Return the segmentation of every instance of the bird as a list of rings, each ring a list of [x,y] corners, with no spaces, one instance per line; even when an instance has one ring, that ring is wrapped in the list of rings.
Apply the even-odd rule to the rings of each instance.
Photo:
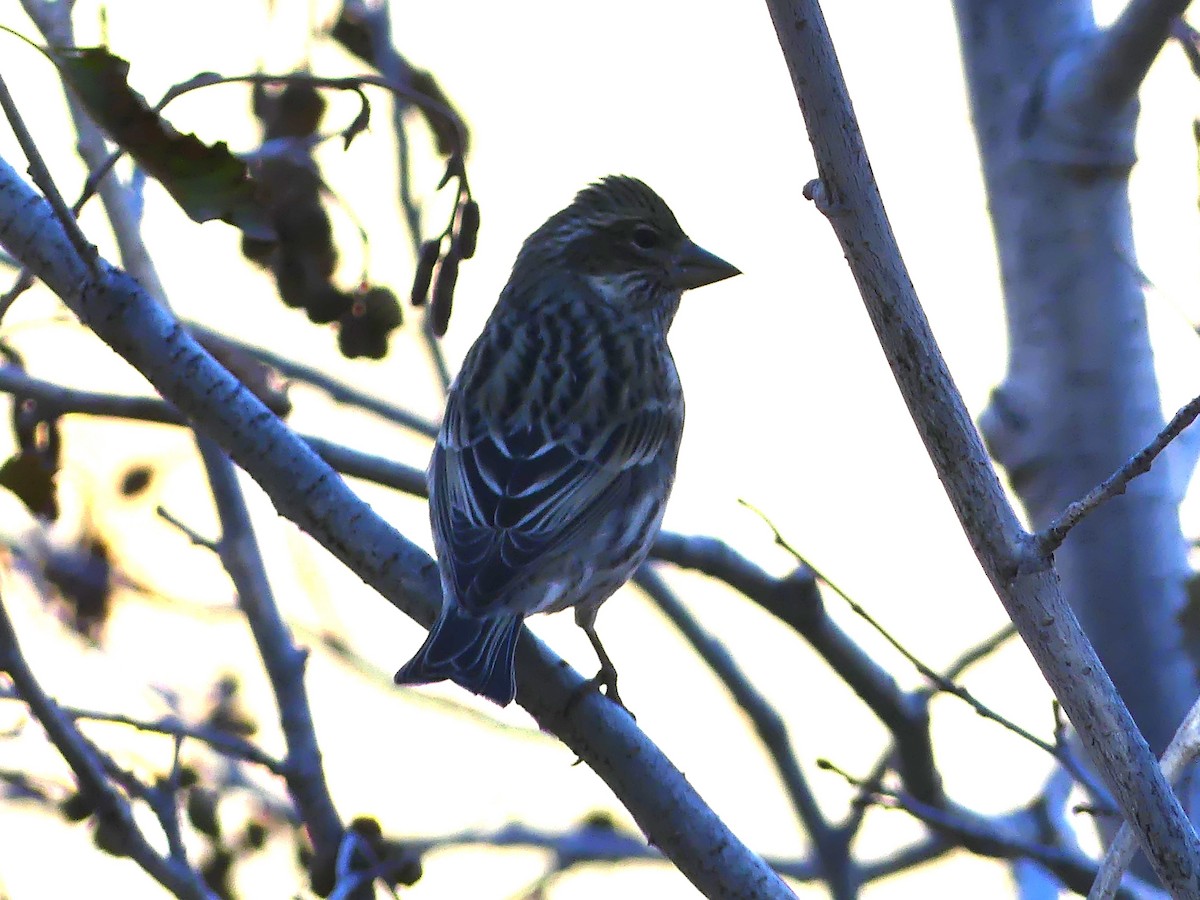
[[[677,370],[666,339],[684,292],[738,275],[740,270],[689,240],[666,202],[640,179],[615,174],[587,186],[526,239],[492,313],[452,383],[427,474],[430,517],[443,594],[441,613],[418,651],[394,676],[399,685],[450,680],[504,708],[516,695],[515,652],[524,617],[574,607],[576,621],[589,638],[602,667],[590,683],[621,706],[616,671],[595,630],[596,611],[643,563],[659,530],[673,482],[684,421],[684,399]]]

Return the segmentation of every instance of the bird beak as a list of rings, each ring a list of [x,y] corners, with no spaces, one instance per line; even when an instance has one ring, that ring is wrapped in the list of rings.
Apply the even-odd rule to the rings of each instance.
[[[672,275],[675,286],[683,291],[711,284],[741,274],[740,270],[714,254],[698,246],[689,239],[685,239],[674,259]]]

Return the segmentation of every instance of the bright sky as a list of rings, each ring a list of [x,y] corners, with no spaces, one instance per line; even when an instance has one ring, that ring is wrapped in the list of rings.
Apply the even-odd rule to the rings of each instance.
[[[412,62],[434,72],[473,128],[470,182],[483,211],[478,257],[463,266],[446,353],[455,366],[483,323],[523,238],[589,181],[616,171],[642,177],[668,201],[693,239],[742,268],[744,276],[688,295],[671,335],[688,398],[688,427],[667,528],[717,536],[778,572],[790,564],[739,497],[766,511],[791,542],[929,664],[939,667],[1004,623],[1002,610],[978,569],[899,399],[841,254],[825,221],[800,193],[815,171],[792,89],[764,5],[673,1],[590,3],[447,1],[396,4],[395,35]],[[968,404],[977,415],[1005,366],[1002,309],[949,5],[867,1],[826,9],[889,214],[923,304]],[[336,797],[345,816],[372,811],[399,833],[497,827],[515,817],[541,828],[566,827],[592,808],[612,805],[607,789],[552,742],[507,737],[354,678],[318,655],[309,676]],[[607,604],[597,623],[641,724],[748,844],[768,854],[797,855],[802,840],[772,771],[728,699],[639,595],[627,590]],[[1200,355],[1186,323],[1200,321],[1196,151],[1190,130],[1198,93],[1179,51],[1170,47],[1147,85],[1133,192],[1141,266],[1155,286],[1148,299],[1169,410],[1200,391]],[[220,223],[196,226],[151,188],[146,227],[172,304],[183,313],[307,361],[433,417],[439,407],[416,341],[402,336],[384,364],[338,360],[331,336],[278,306],[267,280],[236,265],[236,232]],[[785,716],[818,796],[839,814],[852,794],[840,780],[811,767],[819,755],[864,774],[884,746],[882,730],[804,644],[738,598],[686,576],[673,580],[706,628],[718,635]],[[261,6],[222,0],[185,19],[152,0],[113,0],[107,4],[109,45],[134,62],[130,80],[149,98],[205,69],[229,74],[290,69],[300,61],[305,21],[267,21]],[[260,526],[290,612],[307,622],[332,605],[351,639],[388,672],[416,649],[420,632],[323,557],[314,569],[297,565],[310,546],[264,506]],[[1046,760],[950,700],[935,706],[938,755],[956,801],[997,812],[1037,789]],[[406,295],[412,263],[395,215],[388,116],[380,103],[371,130],[344,153],[332,142],[322,152],[335,189],[371,233],[370,274]],[[12,39],[1,37],[0,65],[68,196],[80,180],[49,65]],[[96,684],[168,680],[181,648],[169,634],[192,620],[144,604],[111,629],[120,664],[83,655]],[[158,551],[128,555],[141,577],[211,606],[229,599],[214,566],[139,510],[117,510],[109,521]],[[974,672],[971,690],[1040,734],[1050,734],[1049,697],[1023,650],[1012,646]],[[465,879],[487,870],[489,896],[508,896],[537,874],[537,857],[516,853],[475,865],[466,850],[431,859],[412,899],[467,896]],[[199,91],[169,108],[175,125],[244,151],[255,143],[243,88]],[[1001,867],[959,857],[867,892],[869,898],[935,895],[1009,896]],[[428,448],[355,416],[320,407],[299,411],[292,424],[423,467]],[[661,866],[573,875],[553,897],[694,896],[682,878]],[[200,686],[225,662],[250,652],[235,624],[205,624],[204,657],[178,676]],[[130,462],[129,441],[113,449],[68,445],[74,482],[99,486]],[[195,489],[186,438],[154,433],[172,459],[156,500],[186,509]],[[77,333],[69,345],[100,368],[69,374],[44,364],[39,373],[117,391],[139,384]],[[534,621],[537,633],[589,675],[594,656],[568,615]],[[364,488],[364,495],[413,539],[429,546],[423,506]],[[829,597],[830,610],[906,686],[918,684],[915,674]],[[883,853],[912,830],[901,813],[876,813],[858,846]],[[111,707],[110,695],[62,669],[51,685],[64,701]],[[22,617],[31,645],[51,654],[62,641],[29,602]],[[33,325],[21,331],[21,346],[64,359],[62,333]],[[38,872],[13,858],[0,877],[15,898],[31,896]],[[75,15],[82,44],[98,41],[97,3],[80,1]],[[319,45],[310,60],[317,72],[352,73],[342,55]],[[31,297],[13,309],[13,321],[42,322],[54,305]],[[114,870],[80,840],[80,855],[105,880]],[[337,97],[327,122],[349,123],[354,103]],[[126,897],[160,896],[147,879],[135,877]],[[7,132],[0,128],[0,155],[22,167]],[[10,3],[0,22],[34,34]],[[433,164],[420,169],[417,191],[433,188]],[[213,532],[209,511],[199,506],[195,527]],[[43,840],[62,833],[51,820],[38,820]],[[511,709],[502,719],[527,727],[529,717]],[[321,22],[333,4],[313,2]],[[422,692],[464,697],[452,688]]]

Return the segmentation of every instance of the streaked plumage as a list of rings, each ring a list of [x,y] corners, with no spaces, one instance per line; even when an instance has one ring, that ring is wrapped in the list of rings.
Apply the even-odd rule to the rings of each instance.
[[[498,303],[454,382],[428,472],[431,520],[443,586],[443,610],[424,644],[396,676],[397,683],[423,683],[449,679],[504,706],[515,697],[514,652],[523,616],[575,606],[577,620],[588,634],[603,664],[597,679],[616,700],[616,674],[592,627],[598,606],[635,572],[656,536],[673,480],[684,417],[683,393],[665,337],[684,290],[730,277],[739,271],[687,239],[667,205],[644,182],[615,175],[587,188],[525,241]]]

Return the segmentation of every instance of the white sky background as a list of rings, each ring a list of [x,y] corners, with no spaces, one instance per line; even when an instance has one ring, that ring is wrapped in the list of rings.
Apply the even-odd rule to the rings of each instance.
[[[780,574],[791,564],[739,497],[766,511],[792,543],[935,668],[1002,625],[1004,614],[973,559],[901,402],[831,229],[800,192],[815,171],[798,107],[764,5],[669,1],[597,3],[396,2],[395,40],[413,64],[432,70],[472,127],[471,187],[483,210],[478,257],[463,265],[446,352],[455,367],[487,316],[523,238],[589,181],[616,171],[641,177],[666,198],[693,239],[742,268],[744,276],[688,295],[670,337],[688,397],[688,425],[667,528],[716,535]],[[1005,346],[996,270],[949,5],[863,1],[826,10],[887,209],[923,304],[969,407],[977,414],[1003,373]],[[317,654],[309,681],[336,800],[344,817],[373,812],[395,833],[498,827],[513,817],[544,828],[565,828],[592,808],[612,805],[607,789],[549,740],[506,737],[399,693],[365,684]],[[622,693],[647,731],[745,841],[765,854],[798,855],[802,839],[770,766],[724,693],[639,595],[625,590],[607,604],[597,626],[622,675]],[[1187,322],[1200,321],[1196,152],[1190,129],[1199,93],[1178,48],[1169,47],[1147,84],[1133,193],[1140,263],[1155,287],[1148,300],[1169,411],[1200,391],[1200,353]],[[182,313],[314,364],[433,417],[439,402],[410,327],[384,363],[341,361],[331,334],[281,307],[267,279],[239,264],[232,227],[191,223],[152,185],[146,227],[171,303]],[[879,725],[804,644],[741,599],[684,575],[673,579],[694,611],[784,713],[818,796],[839,817],[853,792],[810,764],[820,755],[864,775],[887,740]],[[236,73],[289,70],[301,59],[306,19],[267,19],[261,6],[226,0],[184,17],[182,4],[114,0],[107,6],[110,47],[133,61],[131,82],[149,98],[203,70]],[[41,674],[62,701],[113,709],[111,686],[169,681],[197,687],[252,650],[235,622],[209,623],[134,601],[110,629],[114,659],[77,648]],[[333,607],[348,637],[389,673],[417,647],[421,631],[326,559],[303,569],[311,545],[261,503],[259,525],[288,613],[312,623]],[[935,742],[952,797],[986,811],[1001,811],[1033,792],[1047,770],[1041,755],[949,699],[935,705]],[[413,264],[395,212],[389,114],[381,97],[370,130],[344,154],[335,140],[321,150],[334,187],[371,233],[371,276],[406,297]],[[126,431],[121,439],[84,422],[68,433],[66,482],[103,494],[123,467],[159,448],[170,456],[153,500],[186,511],[197,489],[187,436],[165,429]],[[44,327],[55,303],[31,294],[4,320],[4,334],[29,353],[35,374],[114,391],[140,384],[86,334]],[[123,552],[138,577],[210,606],[229,601],[214,563],[140,509],[114,509],[104,521],[134,542]],[[68,198],[82,181],[50,66],[13,39],[0,36],[0,65]],[[431,858],[411,898],[509,896],[538,873],[535,854],[477,857],[462,851]],[[970,676],[974,693],[1038,733],[1050,735],[1049,696],[1023,649],[1012,645]],[[429,446],[299,392],[293,425],[423,467]],[[243,87],[199,91],[169,107],[178,128],[249,150],[256,136]],[[967,885],[977,898],[1009,896],[1003,868],[965,856],[867,890],[868,898],[958,894]],[[604,867],[567,878],[554,897],[695,895],[673,870],[641,865],[619,873]],[[20,900],[46,885],[33,838],[59,840],[56,821],[21,818],[31,851],[0,863],[0,884]],[[533,628],[586,674],[596,662],[569,615],[534,620]],[[32,600],[14,612],[33,663],[59,652],[65,641]],[[366,487],[362,493],[411,538],[429,546],[423,505]],[[915,674],[829,595],[828,608],[906,687],[919,684]],[[901,813],[874,813],[858,846],[881,853],[912,831]],[[78,834],[80,859],[106,884],[128,868],[98,856]],[[315,46],[311,65],[322,75],[360,70],[327,45]],[[95,2],[79,2],[76,17],[81,45],[99,40]],[[333,97],[326,128],[350,122],[356,102]],[[0,23],[34,34],[11,2],[0,9]],[[160,896],[148,878],[134,875],[124,896]],[[427,160],[413,187],[425,195],[441,173]],[[83,219],[111,259],[97,205]],[[9,133],[0,128],[0,155],[22,167]],[[215,534],[206,503],[188,521]],[[343,255],[348,286],[360,266],[352,248]],[[529,716],[513,708],[501,718],[528,727]],[[419,691],[464,699],[453,687]],[[334,4],[314,3],[322,22]],[[465,886],[482,870],[487,886]]]

